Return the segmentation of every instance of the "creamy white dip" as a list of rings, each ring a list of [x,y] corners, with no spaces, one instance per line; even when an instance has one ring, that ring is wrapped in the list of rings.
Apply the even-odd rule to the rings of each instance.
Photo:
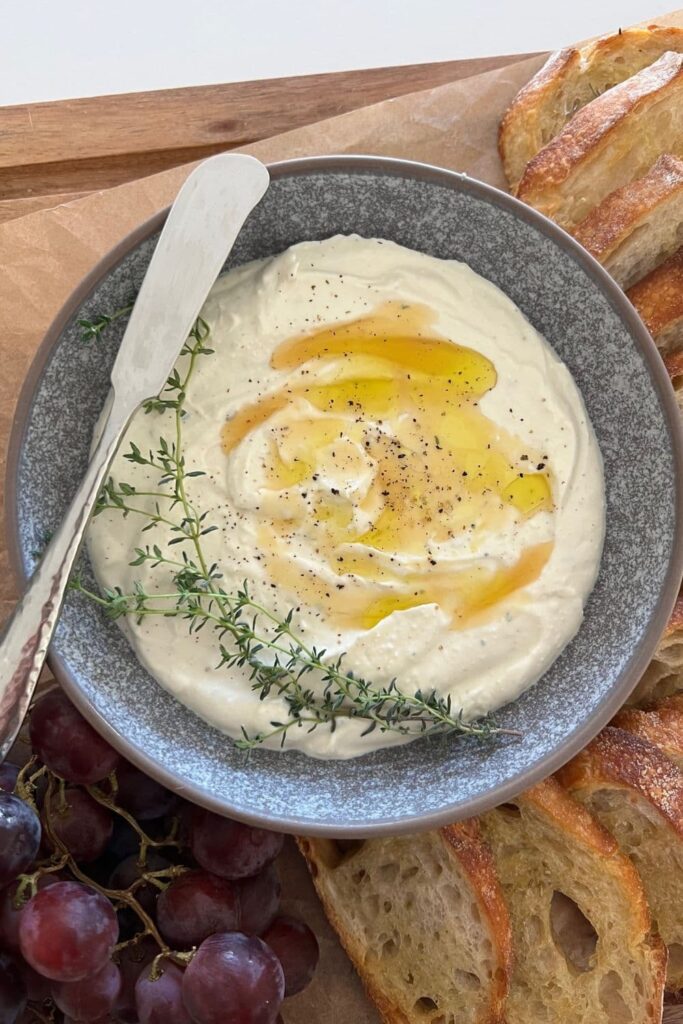
[[[202,538],[208,561],[218,563],[228,592],[246,581],[254,598],[281,617],[293,607],[300,634],[333,657],[346,651],[345,667],[379,684],[395,678],[404,692],[437,689],[469,718],[497,709],[535,683],[577,631],[598,570],[604,534],[604,495],[601,455],[578,389],[563,363],[507,296],[464,264],[433,258],[387,242],[342,236],[295,246],[276,257],[244,266],[219,278],[203,310],[215,354],[199,358],[188,392],[183,430],[186,470],[205,474],[187,478],[188,497],[217,529]],[[269,730],[269,723],[286,717],[286,706],[278,696],[261,701],[252,692],[247,672],[235,667],[217,669],[216,636],[207,628],[191,636],[182,618],[152,618],[122,623],[140,661],[177,699],[230,736]],[[173,590],[171,569],[129,565],[135,548],[151,544],[178,556],[163,523],[143,535],[144,518],[104,510],[88,529],[91,557],[100,585],[130,591],[138,579],[153,594]],[[290,730],[286,743],[316,757],[349,758],[407,738],[377,731],[362,739],[363,722],[344,720],[335,729]],[[155,490],[158,474],[123,459],[131,440],[144,452],[173,434],[173,413],[136,414],[110,472],[141,491]],[[343,325],[337,355],[323,329]],[[317,332],[321,342],[297,347],[294,339]],[[355,320],[362,326],[354,355],[350,341]],[[135,505],[152,509],[155,499],[136,496]]]

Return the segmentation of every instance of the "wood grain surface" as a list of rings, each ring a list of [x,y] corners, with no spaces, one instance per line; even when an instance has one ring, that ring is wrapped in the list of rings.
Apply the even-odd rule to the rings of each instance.
[[[74,199],[90,191],[107,188],[228,149],[237,147],[369,104],[485,72],[524,58],[525,54],[208,86],[4,107],[0,107],[0,221]]]

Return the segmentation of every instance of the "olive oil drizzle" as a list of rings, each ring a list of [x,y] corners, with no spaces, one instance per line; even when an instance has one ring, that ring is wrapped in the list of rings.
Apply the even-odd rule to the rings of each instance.
[[[222,445],[227,456],[258,427],[269,424],[268,454],[264,469],[268,489],[282,494],[281,514],[265,517],[260,538],[273,580],[341,626],[368,630],[393,612],[428,604],[438,604],[455,628],[464,628],[538,577],[552,552],[552,541],[529,546],[510,564],[486,555],[487,538],[542,511],[553,511],[552,482],[547,460],[489,419],[480,409],[480,399],[497,384],[496,368],[485,355],[441,336],[434,327],[435,313],[424,305],[388,302],[370,315],[288,339],[273,351],[271,367],[290,373],[284,385],[237,412],[222,428]],[[463,538],[475,556],[455,568],[440,553]],[[304,554],[312,549],[328,571],[314,569]],[[363,494],[354,493],[354,483],[365,475],[371,482]],[[342,481],[342,486],[321,486],[321,480]],[[338,580],[330,585],[330,570]]]

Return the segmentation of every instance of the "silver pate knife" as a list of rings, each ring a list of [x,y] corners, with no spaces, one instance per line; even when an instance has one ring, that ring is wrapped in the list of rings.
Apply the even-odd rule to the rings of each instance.
[[[254,158],[239,154],[221,154],[205,161],[189,175],[171,208],[141,287],[112,370],[108,417],[85,475],[58,530],[54,534],[22,598],[0,637],[0,762],[12,746],[28,708],[58,618],[70,574],[90,516],[124,430],[140,404],[161,392],[198,314],[227,257],[246,218],[267,191],[270,177],[264,165]]]

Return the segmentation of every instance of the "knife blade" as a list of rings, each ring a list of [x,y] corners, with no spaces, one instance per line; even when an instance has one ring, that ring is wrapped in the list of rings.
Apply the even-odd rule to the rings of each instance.
[[[141,403],[161,392],[195,321],[245,221],[268,188],[269,176],[266,167],[253,157],[241,154],[222,154],[204,161],[186,179],[169,213],[137,297],[111,373],[112,390],[107,403],[108,414],[83,479],[59,527],[54,534],[24,594],[0,636],[0,761],[4,758],[13,743],[28,708],[58,618],[71,570],[104,479],[127,424]]]

